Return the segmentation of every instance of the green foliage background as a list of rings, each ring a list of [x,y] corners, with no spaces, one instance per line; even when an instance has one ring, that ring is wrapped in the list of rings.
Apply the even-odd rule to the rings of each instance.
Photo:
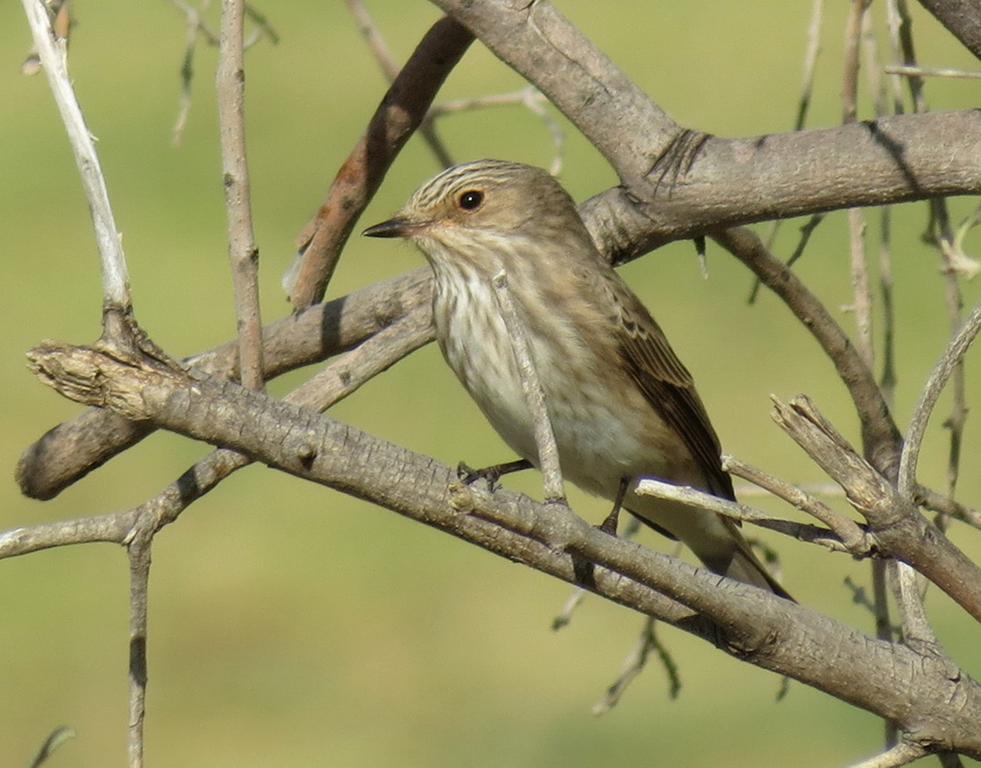
[[[660,630],[680,667],[684,687],[678,701],[669,701],[663,671],[653,663],[611,714],[598,719],[589,714],[636,640],[641,617],[589,598],[570,627],[556,635],[549,626],[570,588],[350,498],[253,466],[224,484],[157,538],[151,582],[148,755],[158,766],[511,766],[844,764],[879,749],[882,728],[876,719],[796,683],[783,703],[773,701],[781,681],[667,627]],[[199,51],[191,117],[180,149],[170,146],[185,35],[184,20],[168,2],[77,1],[71,60],[73,79],[98,145],[129,260],[138,319],[176,357],[214,346],[234,333],[214,106],[214,49]],[[44,79],[17,74],[30,37],[18,2],[0,4],[0,204],[5,246],[0,382],[8,403],[0,449],[0,529],[125,509],[156,493],[208,448],[160,433],[45,505],[20,497],[11,475],[21,449],[78,408],[35,382],[24,368],[23,351],[45,337],[88,343],[99,333],[99,274],[88,212],[60,122]],[[65,722],[79,735],[51,759],[51,766],[123,766],[126,740],[127,565],[119,548],[89,545],[0,562],[0,740],[3,765],[25,765],[51,728]],[[266,320],[289,312],[278,285],[298,234],[385,90],[383,78],[342,3],[296,2],[262,6],[283,38],[278,47],[262,43],[248,53],[248,135]],[[691,243],[679,243],[623,268],[693,371],[728,452],[803,484],[825,480],[768,418],[769,396],[806,392],[855,441],[857,424],[844,391],[814,343],[773,296],[747,306],[750,278],[736,262],[710,244],[710,280],[701,279]],[[662,2],[562,0],[556,4],[681,123],[720,135],[744,136],[788,130],[796,110],[809,2]],[[427,347],[338,406],[331,415],[448,463],[488,464],[510,457],[432,348]],[[949,337],[937,254],[919,241],[927,210],[920,204],[894,210],[898,375],[897,419],[905,425],[927,374]],[[552,156],[548,137],[537,119],[515,107],[448,118],[440,127],[456,159],[500,156],[547,166]],[[803,601],[870,632],[872,620],[843,584],[845,575],[867,586],[868,567],[817,549],[767,537],[781,551],[785,583]],[[851,330],[846,219],[837,213],[820,227],[798,271]],[[410,247],[355,238],[330,290],[333,297],[421,263]],[[846,2],[828,7],[811,126],[839,123],[842,33]],[[442,99],[518,89],[523,82],[477,43],[446,85]],[[437,169],[428,148],[414,138],[361,223],[380,221]],[[369,4],[400,61],[439,13],[421,0],[378,0]],[[927,605],[948,650],[976,676],[981,665],[977,626],[933,588]],[[601,157],[570,127],[563,181],[578,200],[616,183]],[[974,67],[971,56],[917,7],[915,31],[922,63]],[[967,426],[960,496],[976,506],[981,498],[981,423],[975,414]],[[933,420],[920,478],[942,489],[946,456],[945,399]],[[934,108],[975,107],[978,91],[972,81],[930,81],[927,92]],[[953,537],[981,560],[981,536],[955,524]],[[969,359],[969,396],[976,407],[981,397],[977,349]],[[599,521],[606,504],[575,496],[577,512]],[[790,222],[777,243],[782,256],[795,246],[797,223]],[[868,243],[875,261],[879,215],[870,212]],[[534,494],[540,481],[530,474],[508,484]],[[968,308],[981,298],[977,281],[963,287]],[[272,385],[279,394],[309,374],[302,372]],[[955,214],[966,215],[974,201],[954,201]]]

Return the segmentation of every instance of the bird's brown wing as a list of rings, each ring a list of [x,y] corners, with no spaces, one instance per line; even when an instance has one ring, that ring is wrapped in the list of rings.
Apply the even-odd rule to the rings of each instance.
[[[619,351],[632,377],[651,405],[670,427],[677,432],[703,471],[713,493],[729,499],[735,499],[731,479],[721,466],[721,446],[695,388],[692,376],[675,354],[662,330],[640,301],[613,272],[608,284],[620,317],[616,323]]]

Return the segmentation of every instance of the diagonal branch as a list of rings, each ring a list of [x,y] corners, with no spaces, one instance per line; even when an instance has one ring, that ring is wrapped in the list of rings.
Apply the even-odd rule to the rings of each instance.
[[[35,46],[48,79],[51,90],[65,126],[91,213],[102,264],[102,279],[104,310],[112,309],[129,316],[132,310],[128,271],[121,243],[121,236],[116,226],[93,138],[86,125],[68,73],[66,40],[55,39],[46,7],[40,0],[21,0],[29,22]]]
[[[423,120],[440,86],[472,42],[473,36],[451,18],[443,18],[435,23],[424,37],[383,98],[369,124],[366,132],[342,165],[320,210],[298,238],[299,260],[284,279],[294,307],[303,309],[321,300],[354,224],[379,186],[390,165],[408,139]]]
[[[975,0],[920,0],[920,4],[936,18],[952,34],[979,59],[981,59],[981,5]]]

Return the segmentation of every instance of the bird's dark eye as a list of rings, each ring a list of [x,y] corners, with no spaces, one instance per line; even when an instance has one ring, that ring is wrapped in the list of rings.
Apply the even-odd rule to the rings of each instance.
[[[469,190],[462,193],[459,198],[459,205],[462,209],[470,211],[476,210],[482,204],[484,197],[483,193],[477,190]]]

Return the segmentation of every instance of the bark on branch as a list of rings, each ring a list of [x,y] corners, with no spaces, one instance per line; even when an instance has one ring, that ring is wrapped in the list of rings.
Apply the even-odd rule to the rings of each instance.
[[[314,412],[252,392],[230,382],[196,381],[175,372],[91,349],[48,344],[31,351],[31,363],[40,379],[71,399],[112,408],[130,420],[148,420],[179,433],[235,449],[279,469],[362,498],[569,581],[574,581],[572,556],[597,564],[596,592],[705,637],[712,637],[719,647],[758,666],[790,676],[897,723],[927,749],[949,748],[981,757],[981,687],[948,658],[873,639],[809,609],[603,533],[557,504],[538,504],[518,494],[459,484],[450,468]]]

